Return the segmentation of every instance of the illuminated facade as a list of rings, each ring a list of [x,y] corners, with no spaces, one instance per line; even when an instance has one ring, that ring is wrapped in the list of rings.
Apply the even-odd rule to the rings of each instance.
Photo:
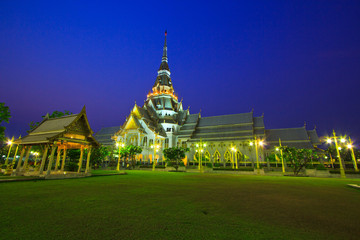
[[[205,147],[201,150],[202,158],[210,162],[222,165],[228,165],[235,161],[241,165],[254,165],[256,161],[264,162],[267,151],[277,145],[280,137],[284,145],[302,148],[312,148],[320,143],[315,129],[307,132],[306,127],[282,129],[265,129],[264,116],[254,116],[253,111],[246,113],[207,117],[201,117],[201,113],[190,114],[189,110],[184,110],[181,100],[180,103],[174,90],[168,63],[167,50],[167,35],[165,31],[165,39],[162,59],[155,82],[142,107],[135,104],[130,114],[124,123],[112,138],[119,143],[138,145],[144,149],[137,159],[141,161],[151,163],[154,158],[154,143],[159,144],[160,148],[155,157],[156,161],[163,161],[162,149],[176,146],[190,147],[190,151],[184,160],[185,164],[197,162],[200,150],[196,147],[200,141],[206,142]]]

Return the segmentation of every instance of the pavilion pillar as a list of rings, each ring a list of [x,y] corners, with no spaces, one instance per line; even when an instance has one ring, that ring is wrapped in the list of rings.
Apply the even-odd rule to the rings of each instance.
[[[22,159],[25,153],[26,147],[27,146],[23,146],[23,148],[22,148],[20,156],[17,164],[16,170],[16,174],[17,176],[20,171],[22,162]]]
[[[87,159],[85,173],[86,175],[88,173],[90,169],[89,165],[91,153],[92,148],[93,147],[89,146],[87,155]]]
[[[46,144],[42,158],[41,164],[40,168],[39,175],[43,173],[43,171],[45,164],[47,156],[49,146],[47,145]]]
[[[59,147],[57,150],[57,157],[55,167],[55,171],[57,171],[59,166],[61,154],[61,150]]]
[[[55,141],[53,146],[52,146],[50,158],[48,165],[48,166],[47,170],[46,175],[50,175],[53,162],[54,158],[55,151],[57,147],[56,143]]]
[[[80,173],[82,165],[83,155],[83,146],[81,146],[81,150],[78,166],[78,171],[76,172]]]
[[[65,162],[67,154],[67,150],[65,146],[64,148],[63,157],[61,167],[61,171],[64,171]]]
[[[141,140],[140,139],[141,135],[140,137],[140,131],[138,134],[138,142],[137,146],[140,146]]]
[[[23,172],[26,171],[26,168],[28,164],[29,154],[30,156],[30,151],[32,147],[33,146],[30,146],[27,148],[26,155],[24,163],[22,171],[23,169]]]

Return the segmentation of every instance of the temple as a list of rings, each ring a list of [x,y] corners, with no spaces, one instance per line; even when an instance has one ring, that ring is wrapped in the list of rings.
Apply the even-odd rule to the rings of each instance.
[[[138,161],[151,163],[154,159],[158,162],[163,161],[162,150],[169,147],[180,146],[191,148],[184,160],[184,164],[197,164],[200,152],[206,160],[215,164],[226,165],[231,164],[232,159],[236,159],[236,164],[243,165],[249,164],[254,165],[255,159],[260,159],[263,163],[267,154],[280,144],[292,147],[303,148],[313,148],[320,144],[316,129],[306,131],[306,125],[296,128],[272,129],[266,129],[264,122],[264,116],[254,116],[253,111],[244,113],[206,117],[202,117],[200,113],[190,114],[189,108],[184,111],[182,101],[179,101],[172,82],[168,61],[167,44],[167,35],[166,31],[161,62],[154,84],[146,97],[143,106],[135,104],[122,126],[112,136],[113,142],[109,141],[110,133],[114,132],[115,127],[103,129],[95,136],[99,142],[108,145],[117,143],[137,145],[143,147],[143,152],[138,157]]]
[[[13,143],[22,146],[20,157],[16,167],[9,172],[13,175],[41,176],[50,177],[51,174],[56,175],[63,175],[67,173],[64,170],[67,153],[69,149],[80,149],[80,156],[77,171],[78,175],[83,175],[82,170],[84,159],[83,160],[85,149],[86,149],[87,154],[84,174],[86,175],[90,170],[90,158],[92,148],[100,146],[99,144],[92,135],[94,133],[91,129],[87,118],[85,106],[84,106],[80,113],[54,118],[49,118],[49,114],[47,114],[37,127],[30,131],[28,135],[18,139]],[[43,151],[41,165],[33,171],[30,171],[28,163],[31,150],[34,146],[40,147]],[[50,154],[48,164],[45,172],[45,164],[49,154]],[[23,161],[24,154],[26,159]]]

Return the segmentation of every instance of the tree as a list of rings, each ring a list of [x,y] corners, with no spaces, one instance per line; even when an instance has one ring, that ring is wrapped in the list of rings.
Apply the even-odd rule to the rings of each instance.
[[[9,122],[9,118],[11,118],[10,111],[8,106],[5,106],[5,103],[0,103],[0,125],[3,121],[4,122],[8,123]],[[6,128],[2,126],[0,126],[0,142],[4,142],[3,141],[5,137],[5,130]]]
[[[49,115],[49,118],[54,118],[70,115],[74,114],[73,113],[69,111],[65,110],[64,112],[56,111],[53,112],[53,113]],[[37,127],[40,123],[41,122],[35,122],[31,121],[29,124],[30,130],[28,131],[30,131]],[[45,115],[41,117],[44,119],[47,116]]]
[[[69,149],[67,152],[67,161],[65,163],[65,169],[68,171],[77,171],[78,168],[78,164],[80,156],[80,149]]]
[[[189,151],[189,148],[177,147],[171,147],[173,148],[168,148],[163,150],[164,155],[168,162],[172,163],[177,172],[181,159],[185,158],[185,153]]]
[[[351,152],[347,147],[342,147],[339,151],[342,160],[345,165],[346,163],[346,162],[351,163],[353,162]],[[336,149],[337,148],[333,145],[331,145],[325,150],[327,157],[334,161],[336,158],[336,163],[338,163],[338,155]],[[354,148],[353,150],[354,150],[355,159],[360,159],[360,153],[359,149]],[[345,166],[346,169],[346,165]]]
[[[132,168],[134,168],[136,164],[135,157],[136,154],[140,154],[142,152],[142,148],[138,146],[130,145],[126,146],[125,148],[128,153],[129,159],[130,159]]]
[[[123,161],[127,163],[128,162],[127,160],[129,156],[129,153],[128,148],[124,147],[120,149],[120,158],[124,159]],[[120,168],[120,162],[118,162],[119,170]]]
[[[90,162],[94,169],[98,168],[98,167],[107,156],[109,156],[110,153],[107,147],[101,145],[101,146],[94,148],[93,149],[91,153]]]
[[[286,161],[290,162],[292,169],[293,167],[294,175],[297,176],[302,169],[306,167],[306,165],[314,159],[318,159],[317,153],[315,152],[311,149],[298,149],[290,147],[284,146],[282,148],[283,153],[283,157]]]

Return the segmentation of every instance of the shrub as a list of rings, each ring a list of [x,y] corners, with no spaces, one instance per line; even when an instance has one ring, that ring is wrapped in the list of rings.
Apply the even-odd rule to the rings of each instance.
[[[189,165],[185,167],[188,169],[198,169],[198,166]]]
[[[208,163],[205,165],[209,168],[213,168],[213,164],[212,163]]]
[[[185,165],[183,161],[181,161],[180,164],[181,167],[184,167]]]
[[[360,174],[360,172],[356,172],[355,170],[345,170],[345,174]],[[340,170],[339,169],[335,169],[333,170],[329,170],[330,173],[335,174],[340,174]]]
[[[242,170],[240,171],[254,171],[254,168],[252,167],[243,167],[238,169]]]
[[[219,163],[214,163],[214,167],[220,167],[222,165]]]
[[[217,167],[219,168],[213,168],[213,170],[224,171],[254,171],[254,168],[250,167],[245,167],[237,169],[229,168]]]
[[[152,168],[152,165],[140,165],[140,168]]]
[[[306,164],[306,169],[315,169],[315,168],[312,164],[308,164],[307,166]]]
[[[78,163],[74,162],[73,162],[69,161],[71,162],[66,162],[65,167],[66,170],[69,171],[77,171],[78,169]]]
[[[327,170],[327,168],[322,164],[318,164],[320,165],[317,165],[316,169],[319,170]]]

